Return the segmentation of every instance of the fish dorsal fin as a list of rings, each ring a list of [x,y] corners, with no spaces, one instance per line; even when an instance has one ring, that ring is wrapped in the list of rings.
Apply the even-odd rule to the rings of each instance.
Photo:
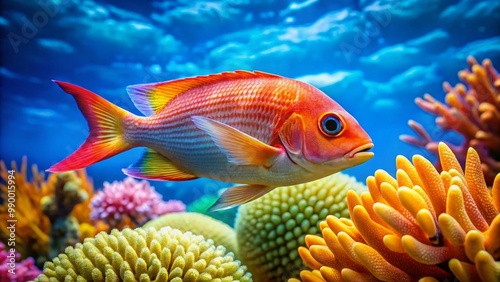
[[[224,81],[240,79],[257,78],[262,78],[266,77],[271,78],[282,78],[280,76],[258,71],[252,72],[239,70],[232,72],[225,72],[218,74],[214,74],[180,79],[164,82],[132,85],[127,87],[127,91],[131,99],[135,105],[141,112],[147,116],[155,114],[162,110],[169,101],[178,95],[183,93],[189,90],[210,84]]]
[[[175,181],[188,180],[197,178],[197,176],[191,174],[183,171],[175,166],[168,158],[153,150],[148,148],[143,155],[137,162],[126,169],[123,169],[123,171],[126,175],[138,178],[146,179],[151,180],[170,180]]]

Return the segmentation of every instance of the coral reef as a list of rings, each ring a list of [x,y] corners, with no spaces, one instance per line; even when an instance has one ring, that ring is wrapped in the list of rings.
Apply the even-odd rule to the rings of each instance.
[[[446,104],[440,102],[428,94],[424,95],[424,99],[419,98],[415,99],[416,104],[425,111],[438,116],[435,123],[444,130],[453,130],[463,136],[464,140],[460,146],[455,146],[448,144],[459,160],[463,163],[469,147],[473,147],[478,153],[482,162],[482,166],[487,185],[491,186],[495,177],[500,171],[500,76],[492,65],[491,61],[487,59],[480,65],[473,57],[469,57],[467,61],[470,68],[459,72],[460,79],[466,83],[468,87],[463,84],[459,84],[453,87],[448,83],[444,83],[443,87],[446,94]],[[425,148],[433,153],[437,153],[438,141],[434,141],[422,125],[410,119],[409,124],[419,137],[403,135],[399,138],[410,144]]]
[[[1,241],[7,244],[9,233],[7,219],[17,219],[15,237],[16,249],[21,254],[21,258],[34,257],[39,267],[49,257],[50,247],[57,255],[59,247],[63,249],[68,244],[72,245],[73,239],[82,240],[79,230],[85,225],[88,229],[85,234],[94,237],[96,232],[103,229],[103,227],[91,225],[88,205],[90,196],[93,195],[93,183],[87,176],[84,170],[69,173],[62,177],[70,177],[74,184],[67,186],[69,190],[74,189],[74,192],[64,191],[64,181],[60,183],[60,174],[50,174],[46,181],[43,173],[39,172],[36,165],[32,165],[32,180],[27,180],[27,159],[24,157],[20,168],[13,161],[10,169],[12,173],[14,185],[7,185],[9,180],[9,173],[4,162],[0,162],[0,207],[0,235]],[[72,239],[67,238],[63,239],[56,229],[61,227],[52,226],[51,221],[63,223],[57,219],[59,216],[72,219],[66,223],[71,223],[72,231],[64,234],[73,234]],[[8,192],[15,193],[15,211],[12,215],[8,211],[7,198]],[[72,201],[72,193],[87,195],[87,200],[75,206],[67,201]],[[9,186],[15,186],[13,190],[9,191]],[[44,214],[44,207],[49,215]],[[65,209],[59,211],[59,208]],[[64,243],[65,239],[69,241]]]
[[[8,249],[4,244],[0,242],[0,281],[19,282],[24,282],[30,280],[32,280],[42,272],[34,265],[35,262],[33,258],[28,258],[20,262],[20,254],[13,249]]]
[[[150,220],[166,213],[185,211],[185,206],[182,202],[173,200],[166,202],[162,200],[162,196],[155,191],[154,187],[150,186],[149,182],[145,180],[140,181],[127,177],[122,182],[116,181],[112,183],[104,182],[104,190],[97,192],[91,202],[91,212],[90,216],[92,220],[103,220],[113,228],[122,229],[126,227],[138,227]]]
[[[234,221],[239,207],[224,210],[212,211],[207,211],[209,207],[211,207],[217,200],[219,196],[208,194],[197,199],[191,203],[187,205],[186,211],[191,212],[202,213],[218,220],[222,221],[230,226],[234,226]]]
[[[70,247],[51,262],[47,262],[44,267],[43,272],[35,281],[171,281],[179,282],[184,281],[252,281],[251,275],[239,261],[234,259],[232,253],[226,254],[223,246],[215,247],[212,240],[206,240],[201,236],[194,235],[190,232],[182,233],[181,231],[166,227],[158,231],[153,228],[146,229],[140,228],[133,230],[127,228],[121,231],[115,229],[109,234],[102,232],[94,238],[87,238],[83,244],[78,243],[74,248]]]
[[[74,171],[57,174],[57,180],[54,186],[54,194],[51,196],[45,196],[40,200],[43,213],[49,218],[51,225],[49,239],[49,247],[48,258],[51,259],[55,257],[67,247],[76,244],[80,239],[80,226],[78,220],[70,214],[76,205],[87,200],[88,194],[81,187],[81,180]]]
[[[23,158],[22,163],[19,169],[14,161],[9,169],[14,171],[15,189],[15,210],[16,230],[15,235],[16,250],[21,254],[21,258],[46,256],[48,252],[50,225],[49,218],[43,215],[42,209],[40,201],[43,196],[50,195],[52,189],[44,180],[44,174],[39,172],[36,165],[32,165],[32,181],[27,180],[27,159]],[[11,219],[7,204],[8,186],[8,170],[3,160],[0,164],[0,175],[3,181],[0,181],[0,231],[1,241],[7,245],[8,236],[9,232],[7,219]]]
[[[148,228],[152,227],[158,230],[166,226],[177,229],[183,232],[191,232],[196,235],[202,235],[204,238],[213,240],[215,245],[221,245],[225,247],[228,252],[233,252],[238,258],[237,254],[236,233],[230,226],[218,220],[203,214],[190,212],[180,212],[178,213],[166,214],[150,221],[146,223],[143,227]]]
[[[438,151],[443,171],[439,174],[430,161],[419,155],[412,157],[413,164],[403,156],[396,157],[397,174],[395,179],[383,170],[376,171],[375,175],[367,178],[368,193],[363,193],[359,196],[351,190],[346,194],[351,220],[330,215],[321,225],[322,237],[311,235],[306,236],[307,248],[301,246],[299,253],[305,264],[311,267],[314,271],[302,271],[300,276],[303,281],[373,281],[377,279],[387,281],[415,281],[424,277],[428,281],[446,280],[450,281],[455,278],[461,281],[500,281],[500,271],[500,174],[497,174],[490,194],[484,179],[479,156],[473,148],[469,148],[464,171],[450,148],[443,143],[438,143]]]
[[[353,178],[341,173],[337,173],[319,180],[303,184],[278,188],[256,200],[241,206],[237,216],[235,228],[237,233],[238,250],[241,260],[249,269],[256,281],[285,281],[289,278],[298,276],[300,270],[305,268],[298,254],[298,247],[305,246],[304,237],[308,234],[320,234],[319,223],[330,214],[345,217],[349,216],[346,204],[345,195],[350,188],[358,192],[366,191],[366,187]]]

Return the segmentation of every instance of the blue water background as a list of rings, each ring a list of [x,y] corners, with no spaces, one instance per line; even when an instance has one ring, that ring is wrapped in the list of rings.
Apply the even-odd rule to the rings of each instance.
[[[460,143],[460,137],[440,130],[434,126],[434,117],[420,110],[414,103],[415,98],[428,93],[443,101],[442,81],[458,83],[457,72],[467,66],[466,57],[473,54],[479,61],[490,57],[495,65],[500,66],[500,1],[413,0],[403,1],[353,1],[309,0],[305,1],[241,0],[209,1],[134,1],[3,0],[0,26],[2,38],[0,132],[1,136],[0,157],[7,162],[27,156],[29,164],[37,163],[40,169],[45,169],[67,156],[84,141],[88,133],[87,126],[73,99],[54,84],[51,79],[67,81],[89,89],[124,108],[139,115],[124,90],[127,85],[152,82],[239,69],[265,71],[303,80],[316,85],[350,112],[373,138],[375,157],[367,163],[345,171],[361,181],[381,168],[395,174],[395,157],[399,154],[409,157],[418,153],[433,159],[425,150],[408,145],[398,140],[399,134],[413,134],[406,121],[413,119],[423,124],[435,139]],[[230,184],[204,179],[185,182],[158,182],[153,185],[167,198],[178,198],[186,202]],[[143,149],[137,148],[87,168],[97,187],[102,187],[102,182],[124,179],[121,169],[138,159]]]

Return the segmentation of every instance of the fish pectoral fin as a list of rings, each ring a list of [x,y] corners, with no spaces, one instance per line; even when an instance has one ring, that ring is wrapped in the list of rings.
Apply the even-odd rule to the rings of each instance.
[[[275,159],[282,151],[281,149],[270,146],[253,137],[230,126],[215,120],[209,118],[198,116],[190,117],[197,127],[207,133],[219,148],[224,152],[227,157],[229,162],[239,165],[261,165],[269,167],[273,164]]]
[[[234,207],[247,203],[256,199],[264,195],[277,187],[268,186],[256,184],[247,184],[249,185],[244,185],[232,187],[227,189],[223,192],[219,198],[207,211],[212,211],[228,209]]]
[[[298,114],[294,113],[285,121],[280,130],[279,135],[281,141],[288,151],[293,154],[297,155],[301,153],[303,149],[303,145],[304,123],[302,117]]]
[[[198,177],[189,173],[184,172],[174,165],[168,158],[157,152],[152,149],[147,148],[143,155],[138,161],[127,168],[122,170],[126,175],[138,178],[146,179],[151,180],[171,180],[175,181],[188,180],[194,179]]]

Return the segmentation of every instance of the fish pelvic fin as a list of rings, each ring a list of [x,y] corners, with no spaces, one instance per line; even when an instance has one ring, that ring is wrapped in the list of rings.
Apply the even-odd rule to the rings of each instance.
[[[257,184],[249,184],[247,185],[235,186],[224,191],[219,198],[207,211],[212,211],[223,210],[231,208],[247,203],[256,199],[266,194],[277,187],[275,187]]]
[[[127,111],[122,109],[87,89],[66,82],[54,81],[66,92],[71,95],[75,99],[80,110],[87,121],[90,133],[85,142],[74,152],[68,157],[46,170],[52,172],[59,172],[83,168],[127,150],[133,147],[131,144],[127,143],[123,135],[124,129],[123,119],[127,116],[132,114]]]
[[[197,176],[183,171],[177,167],[166,157],[152,149],[147,148],[143,155],[138,161],[127,168],[122,170],[126,175],[133,177],[151,180],[167,180],[176,181],[189,180],[198,178]]]

